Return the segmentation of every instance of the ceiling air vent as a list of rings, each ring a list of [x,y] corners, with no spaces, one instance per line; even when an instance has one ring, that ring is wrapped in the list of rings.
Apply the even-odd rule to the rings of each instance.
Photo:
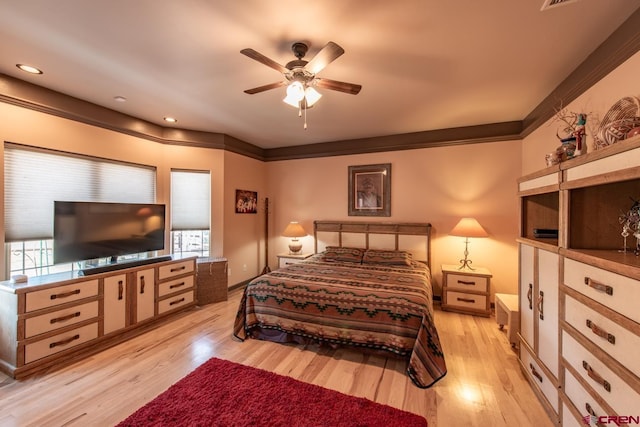
[[[547,10],[553,8],[571,3],[574,3],[580,0],[545,0],[541,8],[541,11]]]

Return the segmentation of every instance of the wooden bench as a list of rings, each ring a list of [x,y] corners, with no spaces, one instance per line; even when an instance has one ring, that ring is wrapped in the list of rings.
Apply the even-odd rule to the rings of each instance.
[[[517,335],[519,331],[519,325],[520,321],[519,316],[519,308],[518,295],[510,294],[503,294],[497,293],[495,296],[495,301],[496,321],[498,324],[501,331],[505,325],[508,325],[508,330],[507,335],[512,347],[516,347],[518,340]]]

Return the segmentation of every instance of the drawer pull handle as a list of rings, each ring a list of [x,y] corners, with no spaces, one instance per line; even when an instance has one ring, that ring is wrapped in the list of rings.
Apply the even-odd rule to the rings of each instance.
[[[457,297],[457,301],[468,303],[475,303],[475,301],[474,299],[466,298]]]
[[[81,312],[76,312],[68,315],[63,316],[56,318],[50,319],[50,323],[53,324],[60,322],[63,322],[72,319],[81,315]]]
[[[544,320],[544,293],[543,291],[539,291],[538,305],[539,317],[540,320]]]
[[[533,286],[530,282],[529,287],[527,294],[527,297],[529,305],[529,309],[532,310],[533,310],[532,294],[533,292]]]
[[[145,286],[145,276],[141,276],[140,279],[140,284],[141,282],[140,289],[140,294],[144,294]]]
[[[607,381],[599,374],[585,361],[582,362],[583,367],[587,372],[588,376],[602,386],[606,391],[611,392],[611,386],[609,382]]]
[[[540,383],[544,382],[543,381],[543,378],[541,374],[537,372],[537,371],[533,365],[533,364],[530,363],[530,367],[532,375],[537,378]]]
[[[585,408],[587,412],[590,416],[596,418],[594,419],[599,419],[599,417],[595,412],[589,403],[585,403]],[[601,422],[597,421],[596,420],[595,425],[598,427],[602,427],[604,426]]]
[[[67,339],[56,342],[50,343],[49,347],[52,348],[59,346],[62,346],[70,343],[80,338],[80,335],[78,334],[75,335]]]
[[[584,284],[598,291],[605,293],[610,296],[613,295],[613,288],[610,286],[597,281],[588,277],[584,277]]]
[[[171,271],[172,273],[178,271],[184,270],[187,267],[184,265],[181,266],[173,268],[170,269],[170,273]]]
[[[593,322],[587,318],[586,323],[587,327],[591,329],[594,334],[601,337],[602,338],[606,339],[611,344],[615,345],[615,336],[612,334],[607,333],[605,330],[598,326]]]
[[[176,284],[170,285],[170,287],[168,288],[172,289],[184,286],[187,283],[183,282],[181,282]]]
[[[465,285],[472,286],[476,285],[476,282],[472,281],[469,281],[457,280],[457,283],[460,284]]]
[[[64,293],[56,294],[51,295],[50,298],[52,300],[63,298],[66,298],[71,296],[80,294],[80,289],[77,289],[72,291]]]
[[[169,303],[170,306],[181,303],[185,301],[185,298],[184,297],[178,300],[174,301],[173,301]]]
[[[124,281],[120,280],[118,282],[118,300],[122,300],[123,298],[123,293],[124,289],[123,282]]]

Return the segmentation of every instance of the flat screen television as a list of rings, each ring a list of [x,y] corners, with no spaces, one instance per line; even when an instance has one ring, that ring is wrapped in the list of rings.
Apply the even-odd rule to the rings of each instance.
[[[113,203],[95,202],[54,201],[54,264],[106,258],[110,258],[111,262],[117,261],[117,256],[160,250],[164,249],[165,215],[165,205],[157,204]]]

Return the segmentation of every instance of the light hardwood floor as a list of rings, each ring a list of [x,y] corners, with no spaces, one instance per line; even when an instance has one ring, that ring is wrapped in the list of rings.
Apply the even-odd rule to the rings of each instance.
[[[112,426],[120,421],[211,357],[216,357],[267,370],[423,415],[431,427],[484,426],[529,426],[544,427],[552,424],[518,368],[516,354],[507,341],[504,331],[499,331],[494,318],[482,318],[436,310],[435,317],[448,367],[448,375],[430,389],[420,389],[414,386],[404,372],[406,362],[365,355],[352,351],[278,344],[254,340],[240,342],[232,337],[232,326],[241,293],[237,290],[231,293],[228,301],[212,304],[183,313],[152,331],[69,366],[17,381],[0,374],[0,426]]]

